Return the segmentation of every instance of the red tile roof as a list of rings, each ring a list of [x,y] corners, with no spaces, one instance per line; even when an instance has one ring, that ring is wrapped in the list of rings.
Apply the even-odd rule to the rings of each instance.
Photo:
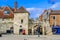
[[[52,15],[60,15],[60,10],[51,10],[53,11],[49,14]]]
[[[22,7],[18,9],[15,11],[13,10],[16,10],[11,8],[7,6],[5,8],[4,6],[1,10],[0,8],[0,18],[13,18],[14,16],[14,12],[21,13],[30,13],[23,7]],[[11,11],[10,12],[10,14],[8,15],[4,15],[4,11],[7,10]]]
[[[0,10],[0,18],[4,17],[3,16],[3,12],[4,11]]]
[[[5,7],[1,10],[0,11],[0,18],[13,18],[14,16],[13,12],[9,7]],[[10,14],[6,15],[4,15],[4,11],[6,10],[10,10]]]

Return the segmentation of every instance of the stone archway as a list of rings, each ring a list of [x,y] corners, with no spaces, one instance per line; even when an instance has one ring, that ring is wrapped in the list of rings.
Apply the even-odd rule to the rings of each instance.
[[[28,29],[28,34],[31,35],[32,35],[32,29]]]
[[[38,35],[38,34],[42,35],[42,27],[38,27],[38,24],[35,24],[32,29],[32,34],[35,35],[33,34]],[[40,29],[39,30],[39,28],[40,28]]]

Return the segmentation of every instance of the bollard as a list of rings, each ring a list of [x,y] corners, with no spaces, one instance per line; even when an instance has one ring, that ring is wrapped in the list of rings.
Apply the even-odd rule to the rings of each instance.
[[[0,37],[2,37],[2,34],[0,34]]]

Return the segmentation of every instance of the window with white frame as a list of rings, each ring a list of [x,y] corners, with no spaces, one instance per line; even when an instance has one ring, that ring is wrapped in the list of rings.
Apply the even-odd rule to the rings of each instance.
[[[5,10],[4,13],[4,15],[6,15],[10,14],[10,11],[9,10]]]

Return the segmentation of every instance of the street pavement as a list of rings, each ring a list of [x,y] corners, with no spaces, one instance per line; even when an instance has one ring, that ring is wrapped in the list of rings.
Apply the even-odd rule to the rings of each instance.
[[[47,36],[43,35],[39,35],[39,38],[38,35],[16,35],[10,34],[12,35],[2,35],[4,36],[0,37],[0,40],[60,40],[60,35],[49,35]]]

